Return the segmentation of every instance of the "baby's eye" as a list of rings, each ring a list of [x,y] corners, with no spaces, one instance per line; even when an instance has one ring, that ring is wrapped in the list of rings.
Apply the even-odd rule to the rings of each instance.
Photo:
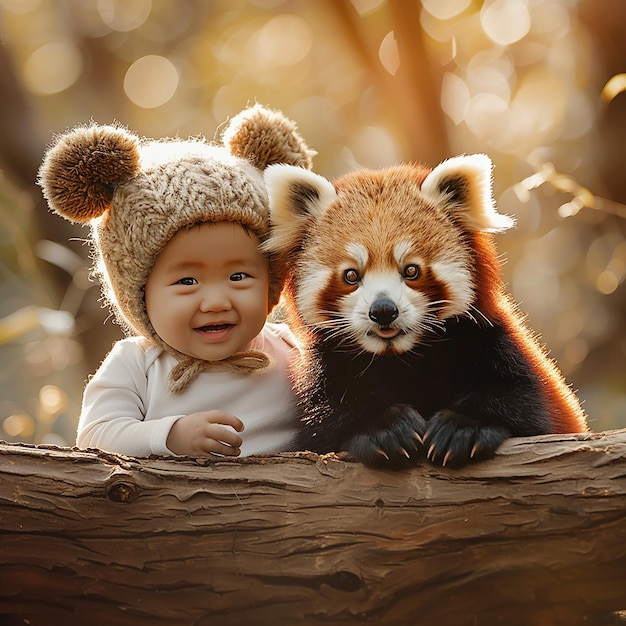
[[[230,276],[230,280],[234,282],[239,282],[250,276],[247,273],[243,272],[236,272]]]
[[[176,284],[182,284],[180,285],[190,286],[198,284],[198,280],[192,277],[184,277],[177,281]]]

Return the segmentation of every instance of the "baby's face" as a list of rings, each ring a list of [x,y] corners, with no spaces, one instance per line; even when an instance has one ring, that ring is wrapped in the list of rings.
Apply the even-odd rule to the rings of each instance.
[[[221,360],[239,351],[245,350],[264,325],[268,311],[269,262],[259,250],[259,239],[251,232],[247,232],[240,224],[227,222],[203,224],[179,231],[159,254],[149,276],[145,289],[146,311],[155,331],[163,341],[181,353],[203,360]]]

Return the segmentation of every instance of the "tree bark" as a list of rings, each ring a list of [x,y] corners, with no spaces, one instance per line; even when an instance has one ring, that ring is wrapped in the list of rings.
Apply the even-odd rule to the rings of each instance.
[[[566,625],[619,623],[616,611],[626,609],[626,430],[594,434],[511,439],[502,446],[495,459],[454,471],[425,464],[403,472],[370,470],[344,456],[297,453],[226,460],[151,457],[140,459],[98,452],[0,443],[0,623],[42,625],[225,625],[364,624],[533,624]]]

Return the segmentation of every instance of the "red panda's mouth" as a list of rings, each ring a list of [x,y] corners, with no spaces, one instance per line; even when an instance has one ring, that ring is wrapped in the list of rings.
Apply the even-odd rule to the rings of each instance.
[[[385,327],[376,327],[374,330],[375,334],[384,339],[392,339],[398,335],[401,331],[397,328]]]

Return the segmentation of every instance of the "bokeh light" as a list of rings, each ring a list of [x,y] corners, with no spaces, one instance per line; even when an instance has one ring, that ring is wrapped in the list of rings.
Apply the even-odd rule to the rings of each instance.
[[[22,14],[30,13],[34,10],[41,4],[42,0],[0,0],[0,7],[5,10],[13,13]]]
[[[442,109],[454,123],[456,125],[460,124],[465,119],[470,98],[470,91],[466,84],[460,77],[453,73],[445,72],[442,83],[441,102]]]
[[[152,6],[152,0],[133,0],[129,2],[128,0],[97,0],[97,10],[103,22],[113,30],[124,32],[130,31],[140,27],[146,21],[150,14]]]
[[[313,36],[307,23],[300,16],[283,14],[272,18],[258,31],[257,46],[261,62],[277,66],[288,66],[297,64],[305,58],[310,51],[313,43]]]
[[[167,58],[156,55],[146,55],[133,63],[128,69],[124,78],[124,90],[129,99],[138,106],[149,109],[161,106],[170,100],[176,92],[179,81],[178,71],[172,62]]]
[[[385,0],[351,0],[352,5],[353,5],[360,15],[366,15],[375,11],[379,8],[385,3]]]
[[[393,31],[390,31],[384,38],[381,43],[379,50],[379,57],[382,64],[386,71],[393,76],[398,70],[400,64],[400,60],[396,40]]]
[[[359,131],[355,138],[349,145],[356,162],[362,166],[373,168],[387,167],[394,164],[399,160],[400,152],[397,142],[389,130],[383,127],[365,127]]]
[[[433,16],[439,20],[447,20],[453,18],[467,9],[471,5],[471,0],[447,0],[443,2],[440,0],[422,0],[422,4],[425,10],[429,12]]]
[[[527,5],[524,0],[497,0],[485,2],[481,12],[481,21],[485,34],[495,43],[503,46],[512,44],[522,39],[530,31],[531,21]]]
[[[39,393],[39,420],[49,423],[55,419],[61,411],[65,409],[67,405],[67,400],[64,392],[58,386],[48,384],[42,387]]]
[[[34,51],[27,60],[24,69],[24,83],[32,93],[47,95],[61,92],[73,85],[79,79],[83,66],[82,57],[74,42],[57,40],[43,45]]]
[[[13,414],[4,419],[2,423],[3,431],[11,438],[15,438],[24,441],[28,441],[34,434],[36,425],[35,421],[29,414]]]

